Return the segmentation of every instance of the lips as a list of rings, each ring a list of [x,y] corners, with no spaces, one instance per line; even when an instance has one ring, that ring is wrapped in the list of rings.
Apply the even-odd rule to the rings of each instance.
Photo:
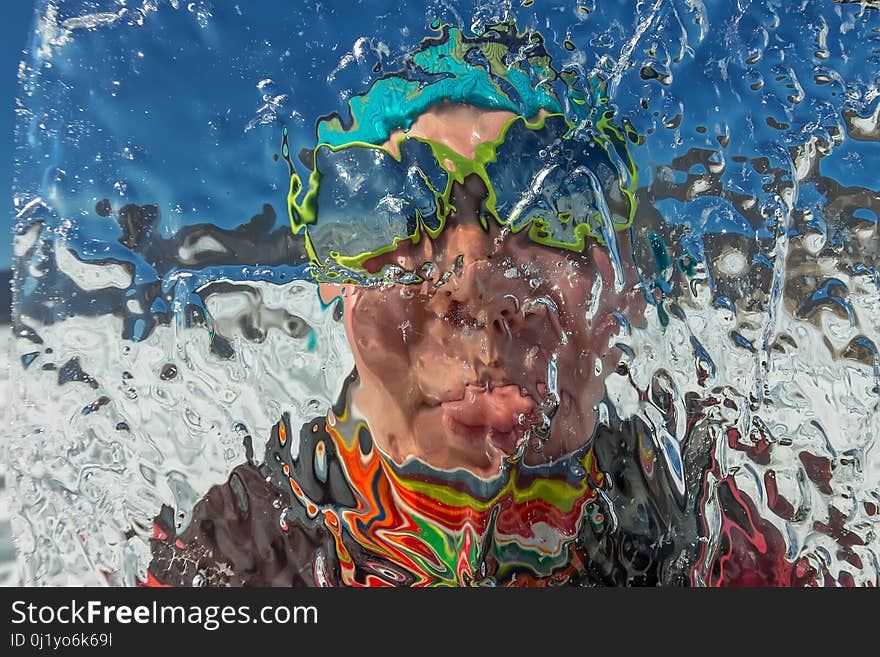
[[[537,406],[533,399],[521,395],[519,386],[512,384],[488,389],[474,385],[467,386],[461,399],[441,403],[444,424],[455,433],[475,442],[488,440],[503,451],[510,453],[514,451],[517,443],[533,420],[533,414]]]

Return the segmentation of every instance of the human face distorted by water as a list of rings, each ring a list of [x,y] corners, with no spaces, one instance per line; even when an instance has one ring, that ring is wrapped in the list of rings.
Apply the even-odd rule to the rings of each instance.
[[[462,185],[454,184],[450,201],[455,210],[438,238],[403,242],[396,250],[368,260],[364,266],[373,273],[390,264],[421,274],[424,282],[370,287],[322,284],[321,293],[326,301],[338,295],[343,299],[345,327],[359,375],[352,402],[369,424],[376,445],[398,465],[413,457],[438,470],[464,469],[482,478],[494,477],[525,442],[520,458],[529,465],[551,462],[587,444],[595,425],[596,407],[604,395],[604,376],[617,365],[617,352],[608,342],[621,328],[612,311],[624,311],[633,303],[634,291],[615,287],[615,274],[607,249],[593,242],[581,254],[535,244],[524,234],[505,234],[493,225],[487,231],[479,220],[480,207],[487,193],[482,181],[473,175]],[[496,137],[507,113],[457,109],[420,118],[410,132],[444,141],[466,156],[475,143]]]

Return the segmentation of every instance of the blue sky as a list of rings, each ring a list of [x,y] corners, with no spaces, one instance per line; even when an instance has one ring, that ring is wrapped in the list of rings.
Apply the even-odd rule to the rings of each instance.
[[[0,270],[8,269],[10,265],[11,251],[11,230],[13,211],[11,188],[13,167],[12,154],[12,135],[14,123],[14,100],[17,94],[17,68],[30,31],[33,8],[33,0],[7,0],[3,3],[2,20],[0,24],[0,86],[0,96],[3,100],[0,116],[0,170],[0,180],[2,180],[2,211],[4,231],[3,237],[0,241]]]

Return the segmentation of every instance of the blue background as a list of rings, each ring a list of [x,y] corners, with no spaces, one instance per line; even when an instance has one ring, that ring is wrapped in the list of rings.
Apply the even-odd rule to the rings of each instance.
[[[291,153],[315,146],[315,119],[336,110],[347,120],[346,101],[381,77],[400,68],[433,21],[455,25],[502,20],[486,13],[489,6],[501,12],[500,2],[412,3],[399,7],[377,0],[181,3],[178,12],[162,2],[141,21],[137,12],[120,13],[117,0],[66,0],[57,12],[47,12],[48,28],[31,42],[27,60],[32,69],[21,92],[15,90],[15,68],[29,23],[29,0],[13,0],[22,27],[6,12],[10,101],[5,120],[11,122],[14,94],[28,92],[28,112],[19,128],[16,190],[20,200],[51,199],[22,218],[22,224],[41,222],[82,260],[126,262],[133,267],[136,285],[152,284],[167,274],[120,240],[122,226],[114,216],[97,216],[95,205],[106,197],[116,212],[127,204],[157,206],[156,234],[167,241],[200,224],[233,231],[270,203],[278,231],[286,226],[287,166],[277,158],[282,127],[289,128]],[[743,214],[717,193],[700,193],[700,200],[665,196],[654,199],[659,218],[696,241],[689,253],[703,253],[700,241],[710,233],[735,233],[772,251],[771,235],[788,209],[753,161],[785,173],[793,168],[791,151],[816,137],[832,144],[831,133],[845,135],[843,112],[872,117],[878,103],[875,78],[880,62],[878,11],[853,4],[765,2],[743,7],[725,0],[708,0],[703,23],[686,0],[640,3],[623,0],[592,2],[593,12],[574,12],[573,0],[547,0],[514,10],[518,27],[540,29],[553,62],[582,77],[604,70],[617,119],[629,122],[645,142],[631,150],[641,187],[649,191],[655,174],[696,150],[726,160],[719,182],[727,191],[752,197],[754,211]],[[880,158],[873,143],[846,138],[822,159],[821,172],[838,184],[873,187]],[[796,210],[824,220],[824,197],[813,181],[800,184]],[[111,29],[60,28],[59,22],[106,11],[121,14]],[[235,260],[223,276],[250,276]],[[9,245],[6,238],[0,267],[9,265]],[[677,177],[679,186],[700,167]],[[295,158],[300,176],[309,171]],[[577,52],[561,45],[568,39]]]
[[[0,23],[0,80],[3,102],[0,114],[0,154],[0,179],[3,185],[2,204],[3,237],[0,241],[0,270],[8,270],[11,265],[11,229],[14,210],[12,202],[13,144],[12,138],[15,114],[14,109],[17,92],[17,71],[30,31],[33,13],[33,3],[29,0],[7,0],[3,5]]]

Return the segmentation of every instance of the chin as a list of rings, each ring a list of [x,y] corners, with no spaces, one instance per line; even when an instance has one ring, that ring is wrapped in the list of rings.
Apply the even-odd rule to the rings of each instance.
[[[494,435],[479,436],[466,432],[447,431],[444,440],[427,445],[417,444],[406,449],[392,450],[377,442],[379,450],[388,462],[399,468],[408,469],[413,466],[426,466],[443,478],[457,478],[466,473],[487,482],[505,476],[511,466],[519,462],[531,467],[547,465],[582,448],[582,443],[570,449],[552,436],[540,451],[536,451],[530,444],[521,445],[522,441],[530,439],[520,435],[501,437]]]
[[[516,454],[520,443],[524,440],[525,431],[509,427],[473,426],[460,423],[440,406],[425,406],[415,416],[410,434],[406,441],[398,441],[391,453],[392,460],[399,465],[412,461],[417,461],[436,471],[448,474],[463,470],[482,479],[491,479],[503,474],[507,461]],[[390,450],[383,450],[387,455]]]
[[[437,474],[439,479],[458,479],[463,475],[468,475],[484,481],[491,481],[504,475],[509,467],[507,460],[508,456],[500,452],[484,454],[485,459],[477,460],[470,458],[448,459],[437,460],[420,455],[410,454],[401,460],[392,458],[386,454],[386,458],[392,461],[394,465],[400,468],[417,465],[419,470],[423,471],[425,465],[431,471]]]

